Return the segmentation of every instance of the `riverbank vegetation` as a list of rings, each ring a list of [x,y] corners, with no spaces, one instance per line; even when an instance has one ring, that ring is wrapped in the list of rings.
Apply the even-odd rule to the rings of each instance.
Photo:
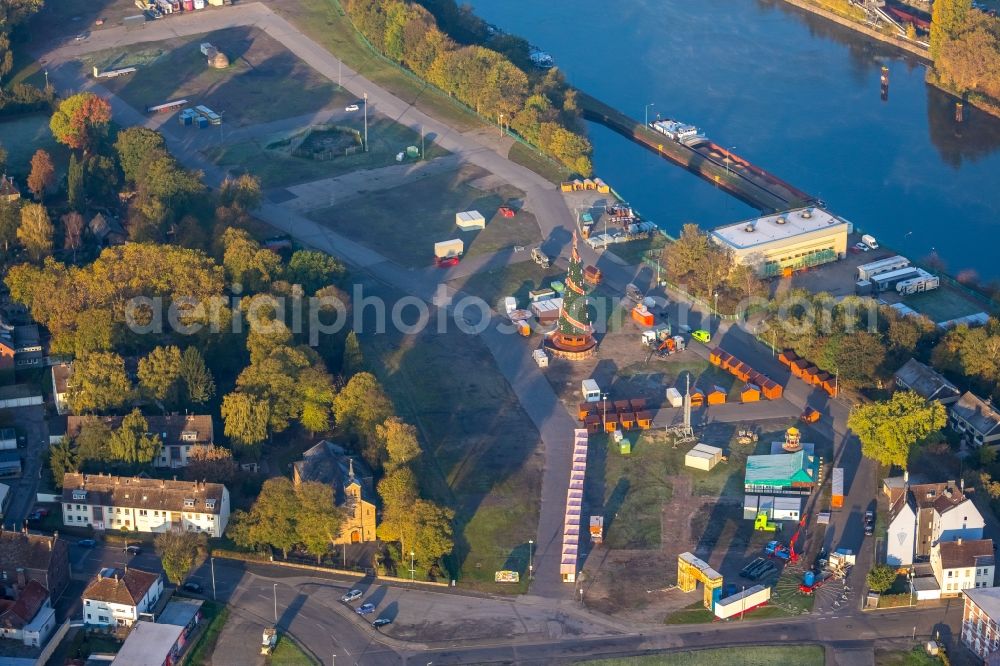
[[[966,97],[972,102],[1000,116],[1000,19],[971,7],[971,0],[938,0],[933,7],[930,41],[930,52],[935,67],[927,74],[930,81],[950,91]]]
[[[347,0],[346,9],[354,24],[376,50],[457,99],[481,115],[507,127],[572,170],[582,175],[591,175],[591,144],[582,132],[574,94],[557,68],[541,72],[532,68],[529,45],[523,40],[497,31],[449,0],[435,0],[424,5],[398,0]]]

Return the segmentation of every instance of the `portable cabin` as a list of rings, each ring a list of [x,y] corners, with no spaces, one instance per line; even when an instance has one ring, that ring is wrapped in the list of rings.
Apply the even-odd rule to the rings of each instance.
[[[783,393],[783,387],[776,382],[765,377],[759,384],[763,396],[770,400],[776,400],[781,398]]]
[[[551,299],[556,297],[556,292],[550,288],[543,288],[539,289],[528,291],[529,302],[533,303],[544,300]]]
[[[585,421],[586,417],[592,414],[595,414],[594,403],[583,402],[578,404],[578,420]]]
[[[636,423],[639,428],[644,430],[649,429],[652,427],[653,414],[647,411],[644,411],[636,413]]]
[[[585,187],[583,181],[579,179],[574,179],[572,182],[572,187],[573,191],[584,191]]]
[[[595,380],[591,379],[586,379],[581,382],[581,390],[584,401],[588,403],[595,403],[601,400],[601,391],[599,386]]]
[[[477,210],[457,212],[455,218],[456,225],[463,231],[476,230],[480,230],[485,228],[486,222],[485,217]]]
[[[441,258],[460,257],[464,252],[464,242],[460,239],[453,239],[445,241],[437,242],[434,245],[434,253],[436,258]]]
[[[594,180],[598,193],[605,194],[610,193],[610,188],[603,180],[599,178],[595,178]]]
[[[677,388],[671,387],[666,389],[666,398],[671,407],[678,408],[683,406],[683,396]]]
[[[685,466],[706,471],[711,471],[722,459],[722,449],[720,448],[699,443],[688,452],[685,456]]]
[[[705,399],[705,394],[699,389],[692,389],[690,397],[690,403],[692,407],[700,407],[704,405]]]
[[[640,303],[632,309],[631,314],[632,319],[643,326],[653,326],[655,322],[654,316],[645,305]]]
[[[722,357],[721,367],[728,371],[740,364],[741,362],[739,359],[732,355],[726,353],[726,356]]]
[[[817,381],[816,377],[820,370],[815,365],[810,365],[802,370],[801,379],[805,382],[809,384],[815,385]]]
[[[796,359],[791,361],[790,368],[791,374],[797,377],[802,377],[804,370],[811,366],[810,362],[804,359]]]
[[[591,516],[590,518],[589,531],[592,542],[596,544],[602,543],[603,539],[603,516]]]
[[[631,411],[631,406],[629,400],[618,400],[614,401],[614,410],[619,413],[624,412]]]
[[[583,182],[584,182],[584,190],[596,190],[596,185],[594,181],[590,178],[586,178]]]
[[[618,419],[617,415],[612,412],[607,414],[604,423],[604,429],[605,433],[612,433],[618,429]]]
[[[645,410],[646,404],[646,400],[643,398],[635,398],[629,400],[630,407],[633,412],[639,412]]]
[[[572,182],[563,182],[559,185],[562,192],[572,192],[574,188]]]
[[[761,397],[761,389],[756,385],[752,384],[748,384],[741,390],[740,397],[742,403],[755,402],[760,401]]]
[[[832,378],[828,378],[822,385],[822,387],[827,393],[831,397],[836,397],[838,387],[836,377]]]
[[[728,356],[728,354],[717,347],[710,350],[709,355],[709,359],[711,364],[716,366],[720,366],[722,362],[722,355]]]
[[[596,414],[591,414],[586,417],[584,423],[588,433],[595,434],[601,432],[601,417]]]
[[[731,373],[741,381],[745,382],[749,380],[750,374],[752,372],[752,368],[746,363],[741,362],[730,368]]]
[[[813,383],[817,386],[822,386],[831,380],[831,375],[827,372],[823,371],[819,371],[815,376]]]
[[[707,403],[710,405],[724,404],[726,402],[727,394],[726,390],[716,385],[707,395]]]
[[[784,365],[789,366],[800,357],[792,350],[790,349],[785,349],[778,356],[778,360]]]
[[[618,413],[620,426],[623,431],[632,429],[635,425],[636,420],[634,412],[628,411],[623,411]]]

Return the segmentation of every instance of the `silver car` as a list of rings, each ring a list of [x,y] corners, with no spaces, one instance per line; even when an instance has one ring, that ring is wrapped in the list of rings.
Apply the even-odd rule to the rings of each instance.
[[[363,596],[363,592],[357,589],[353,589],[342,596],[341,601],[345,603],[349,603],[356,600],[361,598]]]

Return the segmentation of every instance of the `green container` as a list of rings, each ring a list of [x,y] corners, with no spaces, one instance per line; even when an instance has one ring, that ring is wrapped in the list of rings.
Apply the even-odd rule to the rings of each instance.
[[[629,455],[631,452],[631,445],[630,440],[626,439],[622,439],[619,443],[620,454],[625,455]]]
[[[416,146],[410,146],[406,148],[406,153],[408,157],[413,158],[419,157],[420,151]]]
[[[552,281],[549,286],[552,290],[558,294],[562,294],[565,289],[565,285],[560,281]]]

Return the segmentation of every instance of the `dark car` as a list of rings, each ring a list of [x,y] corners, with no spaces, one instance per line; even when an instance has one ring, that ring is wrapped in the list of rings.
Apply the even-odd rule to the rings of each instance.
[[[873,511],[866,511],[864,519],[864,525],[865,535],[868,536],[874,535],[873,534],[875,526],[875,517]]]
[[[77,546],[85,548],[94,548],[97,544],[94,539],[82,539],[77,542]]]
[[[380,617],[372,622],[372,627],[377,629],[378,628],[388,625],[392,623],[392,619],[385,617]]]
[[[375,609],[375,605],[372,603],[365,603],[356,609],[356,613],[360,615],[365,615],[369,614],[374,613]]]
[[[190,581],[182,584],[182,589],[185,591],[199,594],[203,592],[203,586],[199,583]]]
[[[123,552],[134,556],[140,554],[142,551],[141,547],[136,545],[128,545],[123,548]]]

